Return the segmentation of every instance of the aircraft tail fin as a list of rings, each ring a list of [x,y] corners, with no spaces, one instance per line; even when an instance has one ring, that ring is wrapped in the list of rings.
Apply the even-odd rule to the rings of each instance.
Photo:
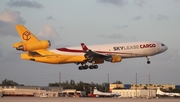
[[[32,43],[39,42],[39,40],[35,35],[34,37],[34,33],[33,35],[24,25],[16,25],[16,27],[15,25],[16,29],[18,32],[24,44],[25,43]]]
[[[96,87],[95,87],[93,91],[93,94],[98,94],[102,92],[98,91]]]
[[[87,47],[84,43],[81,43],[81,46],[84,52],[87,52],[88,48]]]
[[[163,94],[165,93],[161,91],[160,88],[158,88],[156,94]]]

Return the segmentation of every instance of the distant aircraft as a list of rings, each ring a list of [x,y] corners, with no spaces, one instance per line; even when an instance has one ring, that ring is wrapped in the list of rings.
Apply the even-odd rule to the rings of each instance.
[[[98,91],[96,87],[95,86],[93,93],[95,95],[97,96],[95,97],[115,97],[122,96],[120,94],[116,94],[108,92],[102,92]]]
[[[123,59],[127,58],[146,57],[147,59],[147,63],[150,64],[149,57],[161,53],[167,50],[169,48],[162,43],[154,41],[135,42],[123,43],[108,44],[98,45],[92,45],[87,47],[84,43],[81,43],[81,46],[73,47],[68,47],[52,49],[48,49],[51,45],[50,41],[48,40],[40,40],[30,32],[27,28],[22,25],[16,25],[16,28],[22,40],[22,42],[18,42],[13,44],[13,47],[17,49],[18,50],[25,52],[21,54],[21,58],[27,60],[45,63],[54,64],[63,64],[74,63],[78,65],[81,64],[79,67],[79,70],[92,69],[97,69],[98,65],[96,64],[101,64],[105,62],[105,61],[113,63],[119,62]],[[92,63],[88,67],[87,63]]]
[[[180,97],[180,93],[175,93],[163,92],[159,89],[161,88],[158,88],[156,94],[157,96],[162,97]]]
[[[43,98],[44,98],[48,97],[48,93],[43,92],[45,93],[40,93],[40,95],[39,96]]]

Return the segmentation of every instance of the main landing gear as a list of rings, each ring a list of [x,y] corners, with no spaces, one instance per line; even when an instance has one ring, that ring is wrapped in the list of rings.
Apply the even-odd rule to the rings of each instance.
[[[148,64],[152,63],[148,60],[150,60],[150,56],[146,56],[147,60],[147,64]]]
[[[85,70],[89,68],[90,69],[97,69],[98,67],[98,65],[89,65],[91,66],[85,65],[81,65],[83,66],[79,66],[78,69],[81,70]]]

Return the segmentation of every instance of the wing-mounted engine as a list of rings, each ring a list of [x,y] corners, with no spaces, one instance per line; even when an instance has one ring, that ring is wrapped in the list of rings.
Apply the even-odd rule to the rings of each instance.
[[[107,56],[105,59],[106,61],[114,63],[117,62],[121,62],[122,59],[120,55],[109,55],[111,56]]]
[[[96,64],[101,64],[105,62],[103,61],[107,61],[113,63],[117,62],[121,62],[122,59],[120,55],[109,55],[101,53],[100,53],[97,51],[93,51],[87,47],[84,43],[81,43],[81,46],[85,54],[84,55],[85,59],[84,62],[86,63],[88,62],[93,64],[91,66],[90,64],[89,69],[97,69],[98,67],[97,65],[93,65]],[[79,66],[79,70],[86,69],[88,68],[88,66],[86,64],[84,67],[82,63],[82,66]]]
[[[14,43],[13,46],[15,48],[18,50],[23,51],[31,51],[41,49],[45,49],[50,47],[51,46],[51,42],[48,40],[43,40],[38,42],[32,43],[24,43],[22,42]]]

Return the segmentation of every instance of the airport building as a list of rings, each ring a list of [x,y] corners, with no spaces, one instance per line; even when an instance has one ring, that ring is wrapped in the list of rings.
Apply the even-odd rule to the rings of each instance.
[[[177,88],[177,85],[171,84],[111,84],[109,85],[109,89],[110,93],[113,89],[126,89],[137,90],[135,89],[142,90],[148,90],[146,89],[156,90],[158,88],[167,89],[165,90],[173,89]]]
[[[120,89],[114,89],[116,90],[112,90],[112,93],[116,94],[120,94],[121,96],[119,97],[124,98],[136,98],[134,97],[143,98],[151,98],[149,97],[153,98],[156,97],[156,90],[128,90],[122,89],[124,90]]]
[[[40,97],[45,94],[47,98],[48,97],[59,97],[60,93],[62,93],[62,90],[64,90],[60,87],[48,87],[32,86],[0,86],[0,91],[3,95],[4,96],[23,96],[36,97]]]
[[[110,92],[114,89],[130,89],[131,88],[131,84],[110,84],[109,86],[109,90]]]
[[[34,86],[0,86],[0,97],[1,95],[6,96],[20,96],[35,97],[84,97],[86,96],[86,92],[84,91],[78,91],[74,89],[65,89],[64,91],[62,87],[50,87]]]
[[[2,95],[2,92],[0,92],[0,97],[4,97]]]
[[[120,94],[121,94],[121,97],[133,97],[131,98],[136,97],[156,97],[156,91],[159,87],[160,88],[164,89],[169,90],[177,88],[179,88],[180,86],[172,84],[110,84],[109,87],[109,91],[113,93]]]
[[[66,89],[62,91],[62,96],[64,97],[68,96],[66,97],[86,97],[86,91],[78,91],[74,89]]]
[[[152,89],[156,90],[158,88],[167,89],[165,90],[174,89],[176,88],[174,84],[132,84],[131,87],[131,89],[136,89],[136,88],[140,90],[145,89]]]

